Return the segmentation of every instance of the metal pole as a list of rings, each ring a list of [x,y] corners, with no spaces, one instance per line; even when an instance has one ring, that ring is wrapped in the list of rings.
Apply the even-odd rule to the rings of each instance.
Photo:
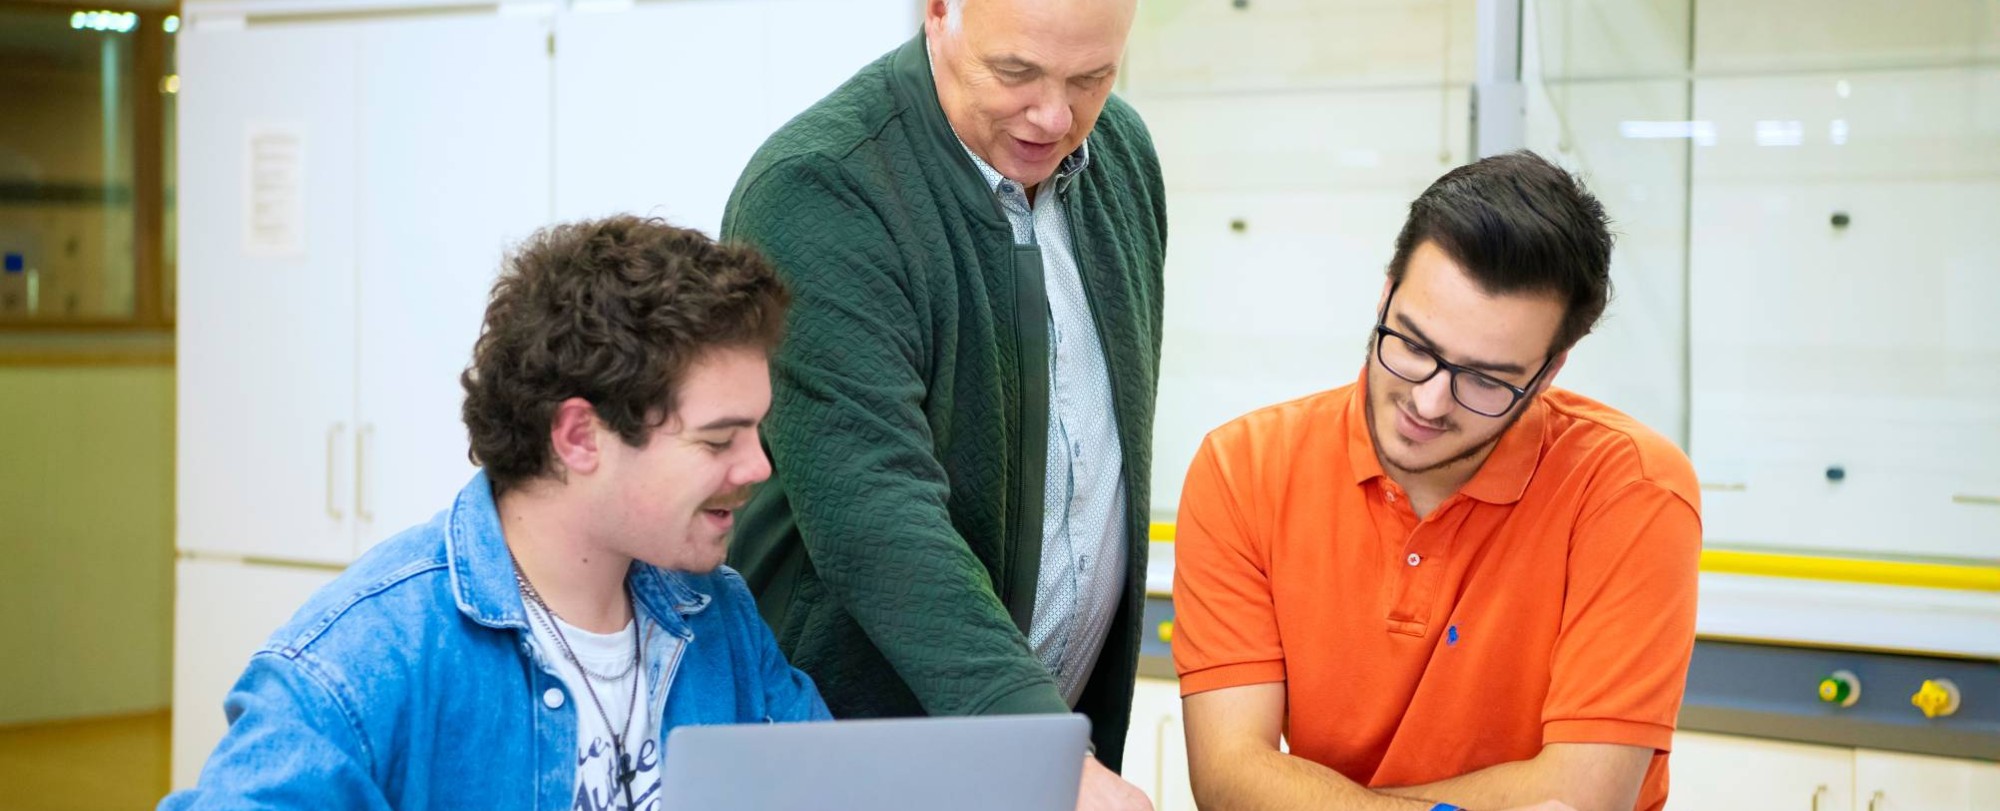
[[[1525,148],[1525,92],[1521,82],[1522,0],[1477,0],[1476,77],[1472,92],[1471,154],[1479,158]]]

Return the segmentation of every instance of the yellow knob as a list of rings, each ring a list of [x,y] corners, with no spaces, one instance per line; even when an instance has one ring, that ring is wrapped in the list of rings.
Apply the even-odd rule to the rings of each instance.
[[[1157,627],[1157,633],[1160,641],[1171,644],[1173,635],[1173,620],[1166,620],[1159,623]]]
[[[1911,697],[1911,703],[1929,718],[1950,716],[1958,710],[1960,702],[1960,694],[1955,684],[1947,679],[1931,679],[1923,682],[1918,691]]]

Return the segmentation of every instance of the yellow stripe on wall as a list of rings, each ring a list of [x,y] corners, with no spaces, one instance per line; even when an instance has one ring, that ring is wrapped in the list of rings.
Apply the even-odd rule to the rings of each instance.
[[[2000,565],[1953,564],[1875,560],[1709,549],[1702,553],[1701,570],[1705,572],[1814,580],[1991,592],[2000,592]]]
[[[1702,572],[1813,580],[1989,592],[2000,592],[2000,564],[1954,564],[1894,561],[1713,549],[1703,550],[1700,566]],[[1152,541],[1171,542],[1175,539],[1175,522],[1152,522],[1149,534]]]

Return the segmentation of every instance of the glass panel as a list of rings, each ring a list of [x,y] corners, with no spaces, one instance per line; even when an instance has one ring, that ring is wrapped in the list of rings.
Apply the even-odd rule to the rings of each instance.
[[[1526,5],[1524,22],[1523,71],[1527,94],[1526,140],[1528,147],[1582,175],[1607,209],[1617,240],[1612,267],[1614,298],[1594,333],[1575,348],[1557,383],[1609,403],[1677,442],[1687,443],[1686,267],[1689,140],[1713,137],[1691,120],[1688,70],[1691,0],[1537,0]]]
[[[1585,79],[1612,79],[1629,80],[1680,76],[1687,69],[1692,0],[1532,0],[1525,4],[1530,18],[1525,28],[1524,48],[1531,46],[1536,72],[1548,80],[1559,83]]]
[[[1697,20],[1696,66],[1705,72],[1772,72],[1831,68],[1890,68],[1917,65],[1958,64],[1983,56],[1995,57],[1996,26],[2000,24],[2000,2],[1985,0],[1755,0],[1751,2],[1702,2]]]
[[[1134,90],[1298,89],[1348,83],[1470,82],[1474,65],[1475,0],[1148,0],[1140,3],[1128,47],[1126,71]]]
[[[1446,170],[1467,160],[1476,21],[1475,0],[1147,0],[1138,5],[1120,92],[1145,118],[1158,150],[1166,186],[1171,229],[1152,498],[1157,515],[1171,515],[1198,441],[1212,428],[1253,409],[1351,382],[1371,350],[1371,329],[1394,239],[1411,200]]]
[[[165,13],[31,5],[0,5],[0,108],[7,124],[0,128],[0,318],[0,327],[39,324],[103,324],[157,319],[156,292],[159,173],[172,159],[157,153],[163,123],[160,99],[169,88],[159,79],[163,43],[170,41]]]
[[[1561,382],[1610,401],[1686,442],[1708,490],[1703,496],[1705,530],[1711,543],[1990,561],[2000,550],[1990,503],[2000,492],[2000,321],[1990,315],[2000,296],[2000,200],[2000,0],[1707,0],[1534,0],[1528,29],[1529,143],[1584,173],[1603,199],[1622,236],[1613,263],[1619,294],[1599,335],[1580,345]]]

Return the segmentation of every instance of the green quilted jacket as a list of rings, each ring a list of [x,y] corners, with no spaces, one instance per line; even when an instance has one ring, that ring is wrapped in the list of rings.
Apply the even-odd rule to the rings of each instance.
[[[773,360],[774,404],[762,434],[776,471],[740,516],[729,561],[745,575],[789,660],[813,676],[832,711],[842,717],[1066,712],[1070,710],[1026,641],[1040,560],[1048,403],[1048,314],[1039,249],[1013,245],[1011,227],[941,113],[921,36],[876,61],[776,132],[753,157],[727,203],[722,236],[761,247],[796,296],[785,342]],[[1077,709],[1090,717],[1099,758],[1117,768],[1130,715],[1146,559],[1153,416],[1159,365],[1166,210],[1158,162],[1145,127],[1128,105],[1113,97],[1090,135],[1090,162],[1064,196],[1080,271],[1109,366],[1128,502],[1129,570],[1117,617]]]

